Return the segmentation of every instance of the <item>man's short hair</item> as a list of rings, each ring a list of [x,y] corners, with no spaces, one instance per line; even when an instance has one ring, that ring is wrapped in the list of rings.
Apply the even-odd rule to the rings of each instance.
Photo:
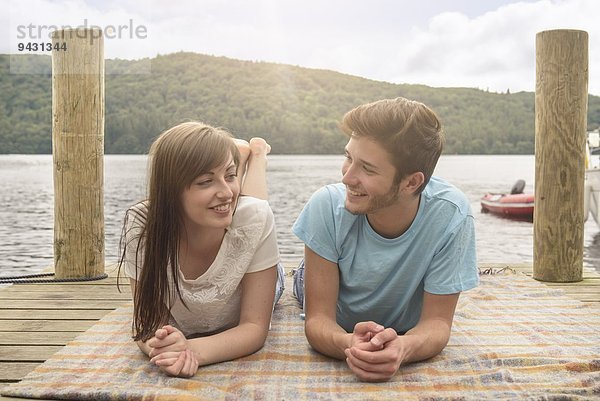
[[[390,160],[396,169],[394,184],[398,184],[407,175],[417,172],[422,172],[425,177],[424,183],[418,188],[417,193],[421,192],[427,184],[434,170],[443,148],[444,136],[440,121],[432,110],[422,103],[400,97],[393,99],[386,99],[358,106],[345,114],[340,125],[344,133],[350,137],[365,137],[375,141],[384,147],[390,154]]]

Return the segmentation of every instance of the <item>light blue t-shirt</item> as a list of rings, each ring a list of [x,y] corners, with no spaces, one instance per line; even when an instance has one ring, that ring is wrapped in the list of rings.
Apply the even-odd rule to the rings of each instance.
[[[422,193],[417,214],[409,229],[397,238],[389,239],[381,236],[372,229],[365,215],[353,215],[344,207],[346,192],[344,184],[327,185],[315,192],[304,208],[291,229],[309,248],[322,257],[337,264],[339,268],[339,292],[337,306],[337,323],[350,333],[358,322],[372,320],[403,334],[417,324],[421,313],[424,291],[434,294],[453,294],[473,288],[478,285],[478,271],[476,265],[476,248],[473,217],[468,200],[458,189],[441,179],[432,177]]]

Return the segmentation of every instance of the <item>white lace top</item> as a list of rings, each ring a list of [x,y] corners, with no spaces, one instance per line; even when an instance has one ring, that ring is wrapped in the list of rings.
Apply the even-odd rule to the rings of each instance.
[[[193,281],[185,279],[180,269],[178,269],[181,294],[188,308],[183,305],[172,286],[173,301],[171,309],[172,323],[187,336],[225,330],[235,326],[239,323],[241,300],[241,289],[240,282],[245,274],[264,270],[278,264],[279,256],[273,214],[267,202],[252,197],[242,196],[239,200],[231,225],[227,230],[215,260],[205,273]],[[127,248],[124,263],[124,271],[127,276],[135,280],[142,270],[142,257],[138,257],[136,267],[136,248],[145,219],[146,206],[142,203],[132,207],[137,211],[128,211],[125,237]],[[168,275],[171,283],[171,273],[169,268]]]

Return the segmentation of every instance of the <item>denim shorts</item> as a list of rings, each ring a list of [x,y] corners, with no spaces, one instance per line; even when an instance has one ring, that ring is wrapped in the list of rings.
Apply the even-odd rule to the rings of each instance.
[[[301,308],[304,309],[304,273],[305,269],[304,262],[304,258],[300,263],[298,267],[292,271],[293,277],[293,294],[296,298],[300,304]]]
[[[285,289],[285,272],[282,264],[278,262],[277,267],[277,278],[275,296],[273,306],[275,306],[281,297]]]

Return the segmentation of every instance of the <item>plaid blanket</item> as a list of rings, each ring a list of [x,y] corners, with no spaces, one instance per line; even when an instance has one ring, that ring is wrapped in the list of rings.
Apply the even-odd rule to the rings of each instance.
[[[569,299],[559,290],[549,288],[525,276],[511,275],[481,276],[481,286],[461,295],[449,344],[441,354],[427,361],[404,366],[390,382],[376,384],[359,382],[343,362],[329,359],[311,350],[304,336],[299,307],[288,289],[275,310],[270,333],[264,348],[255,354],[233,361],[200,368],[194,379],[169,378],[151,364],[130,339],[131,305],[119,307],[20,381],[1,390],[2,395],[21,397],[90,400],[342,400],[504,400],[526,399],[545,400],[577,400],[600,399],[600,308]]]

